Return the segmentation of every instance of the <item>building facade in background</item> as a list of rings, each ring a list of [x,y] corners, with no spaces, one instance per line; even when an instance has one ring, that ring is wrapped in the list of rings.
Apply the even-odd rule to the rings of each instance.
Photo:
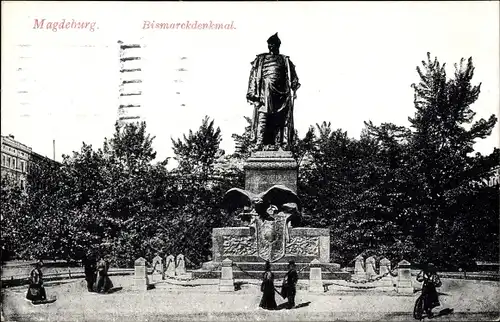
[[[27,179],[28,175],[35,165],[43,163],[54,164],[58,164],[56,161],[41,155],[33,151],[32,148],[20,142],[16,141],[14,135],[10,135],[6,136],[1,136],[1,177],[9,177],[13,180],[18,183],[23,190],[26,188]]]
[[[27,176],[30,159],[32,152],[32,148],[15,140],[14,135],[10,135],[6,136],[1,136],[1,176],[7,176],[14,180],[24,189],[26,185]]]
[[[496,166],[490,173],[490,176],[486,183],[488,186],[493,187],[500,187],[500,166]]]

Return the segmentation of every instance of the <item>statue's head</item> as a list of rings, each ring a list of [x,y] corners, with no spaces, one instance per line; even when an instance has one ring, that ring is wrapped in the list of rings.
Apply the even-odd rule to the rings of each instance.
[[[266,212],[269,216],[273,216],[277,213],[278,209],[279,208],[274,205],[270,205],[266,210]]]
[[[262,205],[264,202],[262,198],[260,197],[255,197],[252,199],[252,203],[254,206],[258,205]]]
[[[278,36],[278,33],[276,33],[273,35],[267,40],[268,46],[269,51],[276,54],[279,53],[279,48],[281,44],[281,41]]]

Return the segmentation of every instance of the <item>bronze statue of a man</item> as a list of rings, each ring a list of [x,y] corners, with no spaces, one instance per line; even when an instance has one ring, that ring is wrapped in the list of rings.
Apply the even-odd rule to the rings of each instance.
[[[293,139],[294,130],[293,117],[293,104],[296,97],[296,92],[300,86],[294,64],[290,61],[289,57],[279,53],[279,49],[281,42],[276,33],[267,40],[268,44],[269,53],[264,53],[257,55],[256,59],[252,62],[247,94],[247,98],[248,102],[254,105],[254,110],[252,122],[252,139],[257,145],[257,150],[261,150],[267,146],[273,146],[278,145],[285,149],[285,144],[289,147]]]

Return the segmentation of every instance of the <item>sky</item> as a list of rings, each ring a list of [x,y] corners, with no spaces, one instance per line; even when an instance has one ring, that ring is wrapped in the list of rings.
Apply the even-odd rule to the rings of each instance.
[[[143,44],[143,100],[140,114],[155,139],[153,143],[159,161],[172,155],[171,140],[199,127],[204,116],[209,115],[221,129],[223,137],[221,147],[228,153],[234,151],[233,133],[242,133],[246,124],[244,117],[252,115],[252,107],[245,99],[251,62],[257,54],[267,51],[267,38],[277,32],[282,42],[281,53],[290,56],[302,85],[295,101],[295,125],[302,136],[311,125],[325,121],[331,122],[333,128],[341,128],[352,137],[359,137],[364,121],[389,122],[409,126],[408,118],[414,114],[412,83],[419,81],[416,68],[429,52],[447,65],[448,76],[453,75],[453,64],[472,56],[475,67],[474,83],[482,83],[481,94],[473,106],[477,119],[499,114],[499,1],[430,2],[193,2],[15,2],[3,1],[2,5],[1,134],[13,134],[17,140],[32,147],[35,152],[52,157],[54,139],[56,147],[56,160],[62,160],[61,155],[79,151],[83,142],[100,148],[105,138],[113,135],[119,102],[119,56],[117,40]],[[144,29],[144,21],[182,23],[187,21],[233,23],[234,30]],[[95,22],[94,32],[88,29],[64,29],[55,31],[34,28],[35,19],[46,19],[45,23],[55,21]],[[487,154],[499,145],[499,128],[498,124],[489,138],[477,142],[474,149]],[[173,81],[179,77],[178,67],[188,69],[182,74],[183,88]]]

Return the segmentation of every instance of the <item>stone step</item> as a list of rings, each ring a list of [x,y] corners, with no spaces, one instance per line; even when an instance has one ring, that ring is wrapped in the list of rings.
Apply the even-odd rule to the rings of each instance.
[[[263,270],[246,270],[244,272],[233,266],[233,275],[234,279],[261,279],[264,272]],[[211,271],[201,269],[192,271],[193,278],[216,279],[220,278],[221,274],[220,269]],[[341,271],[335,272],[331,272],[322,270],[322,279],[327,280],[347,280],[351,275],[350,273]],[[286,275],[287,271],[273,271],[275,279],[282,279]],[[303,271],[298,273],[300,279],[309,279],[309,271],[307,269]]]
[[[215,257],[216,261],[220,262],[226,258],[230,259],[234,262],[249,262],[264,263],[265,261],[257,255],[230,255],[226,256],[219,256]],[[317,256],[309,255],[301,255],[289,254],[272,263],[287,263],[292,260],[297,263],[310,263],[312,260],[317,259]]]
[[[250,271],[264,271],[265,267],[265,262],[236,262],[234,269],[237,270],[239,266],[242,270]],[[274,273],[274,271],[288,271],[288,262],[276,262],[271,264],[271,269]],[[334,271],[340,271],[340,265],[335,263],[322,263],[323,270]],[[212,270],[216,268],[216,267],[220,268],[221,263],[211,262],[207,262],[202,264],[202,270]],[[296,264],[296,269],[300,270],[310,265],[310,263],[300,262]]]
[[[244,270],[264,271],[265,267],[265,263],[240,262],[238,262],[233,264],[237,265],[235,269],[239,269],[237,267],[239,267]],[[271,271],[288,271],[288,263],[271,263]],[[340,265],[332,263],[323,263],[322,266],[323,270],[327,270],[332,271],[340,271]],[[300,270],[304,268],[307,270],[310,263],[296,263],[296,270]]]

